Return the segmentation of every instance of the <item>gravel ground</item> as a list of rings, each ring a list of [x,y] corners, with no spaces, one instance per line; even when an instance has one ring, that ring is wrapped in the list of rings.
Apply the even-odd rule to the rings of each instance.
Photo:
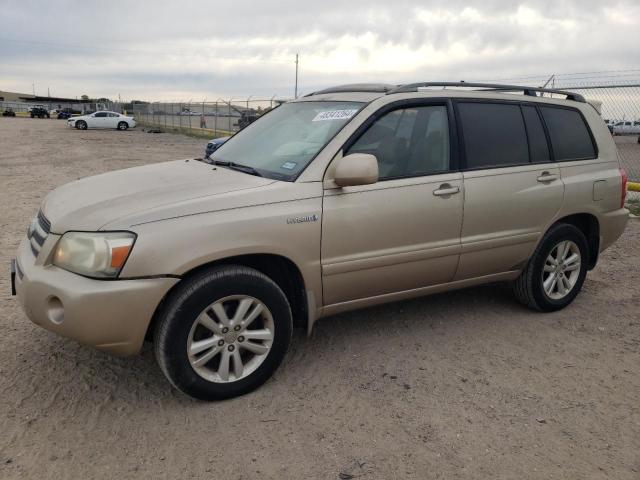
[[[0,277],[0,478],[154,478],[392,479],[397,478],[640,479],[640,221],[632,220],[622,238],[602,256],[598,267],[590,273],[579,298],[563,312],[536,314],[516,304],[505,286],[486,286],[345,314],[320,321],[310,339],[298,331],[286,360],[272,380],[248,396],[218,403],[199,403],[172,390],[156,366],[149,346],[137,358],[117,359],[49,333],[30,323],[9,294],[9,268]],[[0,119],[0,265],[7,265],[45,193],[55,187],[78,177],[141,164],[203,154],[204,141],[176,135],[107,131],[75,131],[54,120]]]

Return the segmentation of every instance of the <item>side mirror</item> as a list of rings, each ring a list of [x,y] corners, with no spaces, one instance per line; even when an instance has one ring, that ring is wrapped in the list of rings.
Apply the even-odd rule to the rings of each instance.
[[[379,177],[378,162],[374,155],[361,153],[354,153],[346,156],[339,160],[335,169],[334,178],[335,183],[341,187],[363,185],[373,184],[377,182]]]

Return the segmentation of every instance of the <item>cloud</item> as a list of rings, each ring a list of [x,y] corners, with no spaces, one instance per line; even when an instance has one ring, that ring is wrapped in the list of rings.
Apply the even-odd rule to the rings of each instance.
[[[292,96],[295,52],[300,52],[300,84],[303,91],[351,81],[378,81],[400,83],[415,80],[493,79],[578,71],[597,71],[631,68],[640,56],[637,35],[640,24],[640,5],[634,1],[546,1],[515,2],[502,0],[464,2],[459,0],[393,1],[368,0],[308,2],[288,0],[273,2],[230,2],[190,1],[180,2],[80,1],[44,2],[8,0],[3,7],[3,28],[0,34],[0,89],[29,91],[32,81],[42,93],[48,85],[56,95],[121,96],[160,100],[253,95]]]

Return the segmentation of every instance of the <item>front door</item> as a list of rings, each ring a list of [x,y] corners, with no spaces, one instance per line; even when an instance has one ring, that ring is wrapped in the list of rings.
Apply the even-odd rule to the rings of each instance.
[[[108,128],[108,112],[97,112],[92,115],[88,124],[89,128]]]
[[[324,304],[330,305],[410,290],[452,281],[459,258],[463,202],[463,184],[461,172],[453,171],[449,128],[452,120],[446,104],[418,104],[389,111],[372,124],[344,153],[371,153],[378,159],[380,179],[376,184],[326,189],[324,193],[321,254]]]

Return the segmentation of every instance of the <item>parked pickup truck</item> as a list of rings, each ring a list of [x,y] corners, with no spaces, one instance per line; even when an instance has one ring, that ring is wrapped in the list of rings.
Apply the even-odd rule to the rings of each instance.
[[[640,121],[621,121],[616,123],[613,127],[613,135],[640,135]]]
[[[50,118],[50,113],[44,107],[40,106],[35,106],[37,107],[33,107],[30,111],[30,115],[32,119],[36,117],[41,118]]]

